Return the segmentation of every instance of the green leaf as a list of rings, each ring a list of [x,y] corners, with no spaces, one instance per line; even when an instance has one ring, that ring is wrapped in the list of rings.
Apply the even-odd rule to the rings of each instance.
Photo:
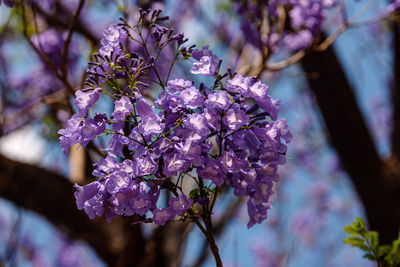
[[[196,188],[192,190],[191,191],[189,194],[189,198],[193,200],[198,199],[201,197],[200,192],[201,191],[197,188]]]
[[[391,246],[389,245],[381,245],[383,246],[379,246],[377,253],[377,255],[379,258],[384,257],[390,252],[391,248]]]
[[[357,217],[355,222],[352,223],[352,224],[345,227],[344,226],[344,230],[348,233],[352,235],[359,235],[364,236],[365,232],[366,234],[365,224],[363,220],[361,218]]]
[[[360,247],[362,245],[364,245],[364,240],[358,237],[348,237],[342,242],[349,244],[353,246]]]
[[[367,233],[366,232],[365,224],[362,218],[358,217],[357,216],[355,224],[354,222],[353,224],[354,226],[353,228],[361,234]]]
[[[366,237],[370,242],[373,248],[378,248],[379,244],[379,237],[377,232],[375,231],[370,231],[365,235]]]
[[[392,245],[390,250],[384,259],[388,263],[392,266],[396,266],[400,265],[400,231],[397,240],[393,241]]]
[[[373,254],[369,253],[365,254],[364,253],[363,257],[373,261],[375,261],[375,256],[374,258]]]
[[[365,224],[362,218],[358,217],[357,216],[356,221],[358,226],[359,224],[360,228],[365,229]]]
[[[360,235],[358,231],[354,228],[353,229],[353,225],[349,225],[344,227],[344,231],[350,234],[351,235]]]
[[[367,245],[366,245],[364,240],[358,237],[349,237],[345,239],[344,242],[345,243],[352,245],[353,247],[357,247],[366,252],[370,252],[374,250],[373,249]]]

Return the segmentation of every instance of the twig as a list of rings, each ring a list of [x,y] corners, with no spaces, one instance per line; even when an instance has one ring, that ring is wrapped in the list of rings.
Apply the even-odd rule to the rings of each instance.
[[[21,9],[23,28],[23,34],[25,38],[28,42],[31,47],[35,52],[47,66],[48,67],[52,70],[57,77],[66,87],[66,88],[72,92],[74,92],[73,86],[70,83],[66,78],[66,77],[61,74],[58,69],[48,56],[42,52],[39,48],[34,45],[32,41],[29,37],[27,31],[27,25],[25,9],[24,4],[24,0],[22,0],[21,5]]]
[[[207,235],[207,237],[208,243],[209,241],[210,248],[214,257],[216,264],[217,267],[221,267],[223,266],[222,261],[220,257],[218,246],[216,244],[214,237],[213,226],[212,228],[211,214],[206,214],[208,215],[203,218],[206,228],[208,237]]]
[[[273,71],[277,71],[287,67],[298,62],[305,56],[307,52],[312,51],[316,51],[320,52],[324,51],[347,29],[351,27],[358,27],[379,22],[386,19],[388,17],[380,15],[374,18],[363,21],[358,22],[354,21],[358,18],[374,5],[374,1],[370,1],[366,6],[357,13],[350,19],[347,19],[347,15],[344,11],[344,21],[338,28],[321,43],[312,47],[308,50],[301,50],[297,52],[288,58],[284,60],[277,62],[268,64],[267,61],[264,61],[264,66],[260,67],[259,72],[259,77],[264,70]]]
[[[226,226],[239,207],[240,207],[244,200],[244,198],[239,198],[234,202],[227,208],[226,209],[227,211],[222,217],[215,225],[213,231],[214,229],[214,237],[219,237],[223,232]],[[201,252],[198,256],[197,259],[193,265],[193,267],[200,267],[207,258],[207,254],[209,253],[208,246],[209,245],[207,241],[204,241]]]
[[[61,70],[64,76],[67,77],[67,70],[68,54],[69,46],[71,42],[72,35],[74,30],[74,26],[76,25],[77,19],[79,16],[84,5],[85,1],[86,0],[80,0],[80,1],[76,10],[71,19],[71,21],[68,27],[68,31],[66,39],[64,43],[63,49],[62,52]]]

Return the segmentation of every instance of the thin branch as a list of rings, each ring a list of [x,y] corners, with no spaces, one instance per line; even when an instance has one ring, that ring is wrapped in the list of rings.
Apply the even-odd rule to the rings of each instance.
[[[288,58],[279,62],[271,63],[264,61],[264,66],[260,67],[258,77],[264,70],[273,71],[278,71],[283,69],[289,66],[299,62],[306,54],[312,51],[320,52],[325,51],[328,47],[332,45],[335,40],[345,31],[349,28],[358,27],[376,23],[386,20],[387,16],[380,15],[371,19],[366,20],[357,22],[356,20],[370,8],[374,5],[373,1],[371,1],[361,10],[350,19],[347,19],[347,15],[344,10],[344,22],[331,34],[327,37],[320,43],[311,47],[310,49],[306,50],[301,50],[297,52]]]
[[[272,71],[276,71],[281,70],[300,61],[305,55],[306,54],[305,50],[300,50],[288,58],[282,61],[273,63],[268,63],[265,68],[267,70]]]
[[[78,18],[84,5],[85,1],[86,0],[80,0],[80,1],[76,10],[71,19],[71,21],[68,27],[68,31],[66,39],[64,43],[63,49],[62,52],[62,57],[61,70],[64,76],[67,77],[68,55],[69,46],[71,42],[72,35]]]
[[[58,69],[48,56],[42,52],[39,48],[34,45],[32,41],[27,32],[27,22],[24,3],[24,0],[22,0],[21,5],[20,4],[21,9],[23,28],[23,34],[25,38],[28,42],[31,47],[35,52],[47,66],[48,68],[52,70],[57,77],[66,87],[69,91],[74,92],[73,86],[70,83],[62,73],[60,73]]]
[[[209,241],[210,249],[214,257],[215,261],[217,267],[221,267],[223,266],[222,261],[220,256],[218,247],[216,244],[214,236],[214,232],[212,224],[211,215],[212,214],[207,214],[203,219],[204,222],[206,227],[206,236],[208,243]]]
[[[232,202],[226,209],[226,213],[224,213],[220,220],[215,224],[214,229],[214,234],[215,238],[217,238],[221,236],[229,222],[240,207],[244,201],[244,198],[239,198],[235,200],[237,201]],[[207,258],[208,252],[209,254],[208,246],[208,242],[204,241],[202,246],[201,252],[198,256],[197,259],[193,265],[193,267],[200,267],[204,262]]]
[[[53,27],[60,27],[68,30],[69,24],[65,22],[60,18],[60,14],[49,14],[39,6],[37,6],[37,11],[43,18],[47,23],[47,24],[52,26]],[[77,20],[77,21],[73,27],[74,31],[75,31],[79,33],[87,39],[92,45],[96,45],[100,39],[96,36],[86,27],[83,24],[80,20]],[[68,13],[68,12],[62,5],[61,7],[61,11],[59,12]]]

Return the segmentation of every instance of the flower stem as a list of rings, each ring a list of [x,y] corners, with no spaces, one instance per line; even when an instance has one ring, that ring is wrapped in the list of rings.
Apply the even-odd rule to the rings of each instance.
[[[211,251],[214,257],[216,264],[217,267],[221,267],[223,266],[222,261],[220,256],[218,247],[215,242],[213,228],[212,226],[211,217],[209,213],[206,217],[203,217],[204,222],[206,227],[207,236],[207,240],[210,246]]]

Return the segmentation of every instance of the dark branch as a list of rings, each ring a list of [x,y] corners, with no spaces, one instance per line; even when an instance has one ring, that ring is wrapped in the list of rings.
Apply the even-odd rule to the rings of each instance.
[[[392,145],[392,153],[395,158],[400,162],[400,28],[397,22],[392,22],[391,27],[392,25],[393,41],[393,52],[394,56],[393,69],[393,76],[392,97],[393,116]]]
[[[375,145],[365,123],[364,119],[358,106],[352,89],[331,46],[325,52],[314,52],[307,54],[301,62],[305,73],[314,75],[307,75],[310,87],[315,96],[324,119],[331,143],[336,150],[344,168],[350,176],[364,205],[371,228],[378,231],[383,242],[390,242],[397,234],[400,223],[400,201],[398,191],[395,187],[390,185],[385,178],[383,164],[376,150]]]
[[[56,226],[61,226],[71,237],[82,239],[88,242],[106,262],[111,263],[115,260],[115,256],[109,248],[109,243],[110,239],[103,229],[103,224],[100,220],[96,221],[90,221],[84,212],[77,210],[74,197],[74,189],[72,185],[68,180],[61,176],[36,166],[20,163],[6,158],[0,155],[0,196],[11,201],[19,206],[36,212],[44,217]]]
[[[220,237],[223,233],[226,227],[233,217],[244,201],[244,198],[238,198],[230,204],[226,211],[219,221],[215,223],[214,230],[214,235],[216,239]],[[193,267],[198,267],[202,266],[206,259],[209,254],[209,246],[208,241],[204,240],[201,251],[193,265]]]
[[[60,8],[60,12],[52,14],[47,13],[47,12],[40,7],[40,5],[37,5],[36,7],[39,15],[43,17],[47,24],[52,26],[53,27],[57,27],[65,29],[68,29],[69,25],[69,21],[65,18],[65,14],[70,14],[70,13],[65,7],[61,6]],[[81,20],[77,20],[73,27],[73,31],[77,32],[82,35],[94,45],[95,45],[99,42],[99,38],[91,31],[86,27],[84,25]]]
[[[72,16],[70,23],[68,27],[68,31],[66,39],[63,47],[62,54],[62,61],[61,68],[63,73],[67,78],[68,73],[67,73],[69,45],[70,45],[74,27],[80,14],[85,2],[85,0],[80,0],[80,1],[77,8],[75,12]]]

